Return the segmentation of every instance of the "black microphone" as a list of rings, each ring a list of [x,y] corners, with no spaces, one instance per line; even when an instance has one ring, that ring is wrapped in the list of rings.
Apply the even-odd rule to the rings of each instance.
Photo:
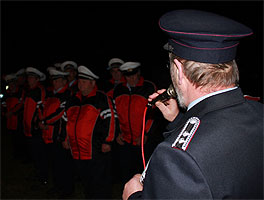
[[[164,102],[170,99],[171,98],[176,98],[176,93],[172,84],[171,84],[168,89],[161,94],[159,95],[154,99],[150,102],[148,102],[148,106],[152,106],[153,105],[158,101]]]

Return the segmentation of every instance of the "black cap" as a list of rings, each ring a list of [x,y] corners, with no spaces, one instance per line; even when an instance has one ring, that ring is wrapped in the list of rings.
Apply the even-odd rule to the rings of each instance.
[[[224,63],[233,60],[236,55],[236,50],[240,39],[253,34],[252,30],[246,26],[231,19],[213,13],[196,10],[176,10],[164,14],[160,19],[159,24],[160,28],[170,36],[168,44],[163,47],[176,55],[182,58],[199,62],[216,64],[217,63]]]

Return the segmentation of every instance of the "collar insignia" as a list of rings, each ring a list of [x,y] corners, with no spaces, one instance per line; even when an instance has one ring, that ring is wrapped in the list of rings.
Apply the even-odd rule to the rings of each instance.
[[[200,122],[199,118],[195,117],[193,117],[189,119],[188,120],[184,126],[180,133],[172,145],[173,148],[177,148],[182,150],[185,151],[186,151],[190,142],[198,128],[200,124]]]

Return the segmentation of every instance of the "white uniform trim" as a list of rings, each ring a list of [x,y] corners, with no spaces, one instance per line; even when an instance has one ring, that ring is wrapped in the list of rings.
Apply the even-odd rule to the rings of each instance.
[[[200,122],[199,118],[195,117],[191,117],[186,123],[178,136],[172,145],[173,148],[178,148],[184,150],[182,151],[186,151],[187,148],[190,142],[198,128],[200,124]]]

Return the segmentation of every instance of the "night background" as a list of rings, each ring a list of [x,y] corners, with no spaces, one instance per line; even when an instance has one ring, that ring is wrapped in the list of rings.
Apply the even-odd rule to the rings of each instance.
[[[19,68],[36,67],[46,73],[46,68],[57,62],[63,62],[67,60],[73,60],[79,65],[84,65],[91,69],[100,76],[101,80],[106,79],[108,74],[106,68],[109,60],[114,57],[118,57],[126,61],[136,61],[142,63],[142,72],[144,77],[156,83],[158,87],[168,87],[169,75],[165,68],[167,59],[167,52],[163,50],[163,46],[167,41],[167,37],[164,32],[160,30],[158,23],[159,17],[168,11],[176,9],[198,9],[217,13],[229,17],[242,23],[253,29],[254,35],[243,39],[240,43],[237,54],[237,61],[240,71],[240,84],[245,94],[263,97],[263,1],[257,1],[152,1],[132,1],[128,2],[114,1],[81,1],[77,2],[69,1],[29,1],[25,2],[15,1],[8,2],[4,1],[1,5],[1,70],[2,74],[16,72]]]

